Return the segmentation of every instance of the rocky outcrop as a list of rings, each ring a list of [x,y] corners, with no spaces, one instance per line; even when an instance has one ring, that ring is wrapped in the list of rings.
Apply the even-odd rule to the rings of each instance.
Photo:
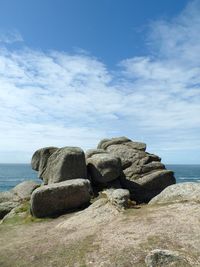
[[[121,160],[117,157],[112,154],[105,151],[105,150],[98,149],[96,150],[91,150],[87,152],[86,153],[86,158],[88,173],[89,176],[93,182],[99,184],[97,183],[104,184],[110,182],[118,178],[121,174],[122,169],[121,166]]]
[[[93,196],[98,196],[99,193],[106,189],[110,189],[109,191],[108,198],[111,203],[119,207],[126,207],[128,202],[129,197],[138,203],[147,202],[168,186],[176,182],[172,171],[166,170],[164,164],[161,163],[161,159],[156,155],[146,152],[146,144],[133,141],[125,137],[117,137],[119,138],[105,139],[101,141],[96,149],[88,150],[85,155],[83,150],[77,147],[66,147],[60,148],[52,147],[48,147],[37,150],[34,154],[32,160],[32,168],[39,171],[39,175],[43,180],[44,185],[49,185],[49,187],[42,187],[35,190],[32,196],[32,208],[34,216],[49,216],[74,207],[67,202],[71,203],[71,193],[65,193],[72,187],[68,185],[72,183],[73,178],[76,185],[80,178],[90,180],[93,191]],[[73,191],[73,196],[79,196],[79,189]],[[70,182],[63,185],[62,182],[70,180]],[[64,203],[61,199],[60,193],[65,201]],[[42,208],[41,215],[39,209]],[[75,204],[76,209],[79,206]],[[53,200],[49,200],[53,196]]]
[[[91,195],[89,194],[91,193],[90,182],[86,179],[75,179],[62,182],[49,185],[45,185],[38,188],[34,191],[31,197],[31,210],[33,215],[40,218],[43,217],[47,217],[56,216],[71,210],[78,209],[89,203]]]
[[[191,267],[191,266],[187,261],[187,260],[180,256],[178,252],[174,251],[166,250],[156,249],[152,251],[146,256],[145,261],[147,267],[173,267],[171,266],[178,267]]]
[[[158,156],[145,152],[146,146],[144,143],[134,142],[129,139],[125,137],[118,137],[120,138],[105,139],[100,142],[97,149],[102,149],[121,159],[121,162],[123,171],[120,180],[122,187],[129,189],[131,194],[132,199],[141,202],[147,202],[153,197],[161,192],[165,187],[175,183],[175,179],[172,171],[166,170],[164,165],[160,162],[161,160]]]
[[[172,185],[163,190],[160,194],[153,198],[149,203],[150,204],[164,204],[169,203],[188,202],[193,202],[200,203],[200,184],[192,182],[186,182],[188,183],[183,183]]]
[[[47,184],[56,183],[68,180],[80,178],[87,178],[87,172],[85,159],[85,155],[82,149],[81,149],[77,147],[64,147],[55,151],[48,159],[46,167],[42,175],[42,178],[44,182],[44,184]]]

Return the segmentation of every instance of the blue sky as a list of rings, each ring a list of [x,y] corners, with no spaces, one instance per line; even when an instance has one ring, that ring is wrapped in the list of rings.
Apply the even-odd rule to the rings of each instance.
[[[107,66],[115,68],[117,63],[125,58],[136,56],[145,56],[148,52],[148,48],[146,45],[146,35],[150,23],[154,20],[171,18],[181,11],[185,6],[188,1],[184,0],[169,0],[165,1],[155,0],[128,0],[124,1],[120,0],[49,0],[17,0],[0,0],[0,24],[3,29],[7,30],[14,29],[20,32],[24,39],[27,46],[37,49],[50,49],[74,53],[80,50],[85,50],[92,55],[103,61]]]
[[[95,147],[101,138],[125,135],[134,140],[146,142],[148,146],[148,151],[160,155],[165,163],[200,163],[200,67],[200,0],[189,1],[181,0],[174,1],[146,0],[88,0],[28,1],[0,0],[0,162],[29,162],[33,152],[40,147],[52,145],[57,146],[75,145],[85,149]]]

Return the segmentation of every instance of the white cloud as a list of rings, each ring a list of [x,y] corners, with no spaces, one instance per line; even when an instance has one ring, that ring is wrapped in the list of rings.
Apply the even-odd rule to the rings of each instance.
[[[199,154],[200,146],[200,65],[199,57],[200,53],[200,38],[198,34],[200,29],[199,17],[200,13],[200,1],[194,1],[176,18],[171,21],[157,21],[152,24],[150,34],[151,47],[155,52],[146,57],[136,57],[123,60],[117,73],[110,70],[100,61],[85,53],[72,55],[57,51],[46,52],[36,51],[28,48],[16,51],[4,48],[0,50],[0,145],[2,151],[8,151],[10,161],[17,159],[15,153],[27,155],[18,159],[28,161],[33,151],[40,147],[50,145],[62,146],[69,145],[81,146],[85,148],[94,147],[101,138],[114,136],[125,135],[131,138],[147,142],[151,151],[160,154],[168,162],[186,162],[189,151]],[[195,162],[197,157],[190,156],[188,161]],[[4,159],[3,152],[0,155],[0,161],[9,159]]]

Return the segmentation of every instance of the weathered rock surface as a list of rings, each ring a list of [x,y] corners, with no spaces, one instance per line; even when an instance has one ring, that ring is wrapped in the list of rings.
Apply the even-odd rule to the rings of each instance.
[[[20,200],[26,200],[30,199],[32,193],[36,188],[40,186],[40,185],[35,182],[30,180],[31,181],[25,181],[19,184],[12,189],[12,192],[19,197]]]
[[[0,204],[0,219],[1,219],[7,214],[14,208],[18,205],[20,204],[16,202],[3,202],[1,203]]]
[[[36,217],[48,217],[61,214],[68,211],[80,208],[90,202],[90,194],[91,190],[90,183],[87,179],[74,179],[62,182],[49,185],[45,185],[40,187],[33,191],[31,198],[31,208],[32,214]]]
[[[186,182],[188,183],[183,183],[172,185],[163,190],[160,194],[153,198],[149,203],[150,204],[163,204],[168,203],[187,202],[195,202],[200,203],[200,184],[192,182]]]
[[[180,256],[178,252],[174,251],[166,250],[156,249],[152,251],[146,256],[145,261],[147,267],[187,267],[191,267],[191,266],[184,258]]]
[[[121,161],[123,172],[120,178],[121,183],[123,187],[129,189],[131,194],[132,199],[134,199],[140,202],[147,202],[156,195],[160,193],[165,187],[175,183],[175,179],[172,171],[166,170],[164,165],[160,162],[161,160],[158,156],[145,152],[146,146],[144,143],[134,142],[129,139],[125,137],[118,137],[120,138],[105,139],[100,142],[97,149],[103,149],[108,152],[121,159]]]
[[[11,210],[21,205],[22,202],[30,199],[32,193],[39,185],[33,181],[25,181],[19,184],[10,191],[0,192],[0,219],[4,218],[5,215],[9,213],[10,213]]]
[[[126,137],[118,137],[116,138],[108,139],[104,139],[101,141],[100,142],[97,147],[98,149],[102,149],[106,150],[109,146],[114,145],[126,144],[128,146],[132,147],[134,149],[145,151],[146,149],[146,144],[139,142],[134,142],[130,139],[129,139]]]
[[[42,177],[45,185],[46,184],[56,183],[68,180],[80,178],[87,178],[87,171],[85,159],[85,155],[82,149],[81,149],[77,147],[62,147],[64,148],[57,149],[48,159],[46,167],[42,174]]]
[[[33,154],[31,162],[32,169],[38,171],[38,177],[42,179],[42,176],[47,164],[48,158],[59,148],[55,147],[47,147],[39,149]]]
[[[112,181],[116,179],[120,176],[122,170],[121,165],[121,160],[117,157],[109,153],[108,153],[104,150],[96,149],[98,150],[91,150],[87,152],[86,151],[88,173],[92,181],[98,183],[107,183]]]
[[[102,192],[103,195],[104,193],[110,202],[112,204],[117,207],[121,209],[123,209],[127,208],[129,203],[130,197],[130,193],[127,189],[123,189],[119,188],[121,189],[108,189]]]
[[[3,192],[0,192],[0,203],[7,202],[11,202],[16,201],[20,200],[18,199],[20,198],[11,191],[7,191]]]
[[[88,150],[87,150],[85,154],[86,160],[89,158],[91,158],[93,155],[105,153],[107,152],[103,149],[90,149]]]

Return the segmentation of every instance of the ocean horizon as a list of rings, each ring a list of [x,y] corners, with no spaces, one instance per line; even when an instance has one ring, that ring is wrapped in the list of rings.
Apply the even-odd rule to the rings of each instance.
[[[39,184],[41,181],[37,176],[37,172],[31,169],[31,165],[27,163],[0,163],[0,191],[6,191],[11,189],[21,182],[28,180],[32,180],[37,181]],[[166,164],[166,169],[168,169],[174,171],[175,176],[176,180],[177,183],[190,182],[200,182],[200,164]]]

